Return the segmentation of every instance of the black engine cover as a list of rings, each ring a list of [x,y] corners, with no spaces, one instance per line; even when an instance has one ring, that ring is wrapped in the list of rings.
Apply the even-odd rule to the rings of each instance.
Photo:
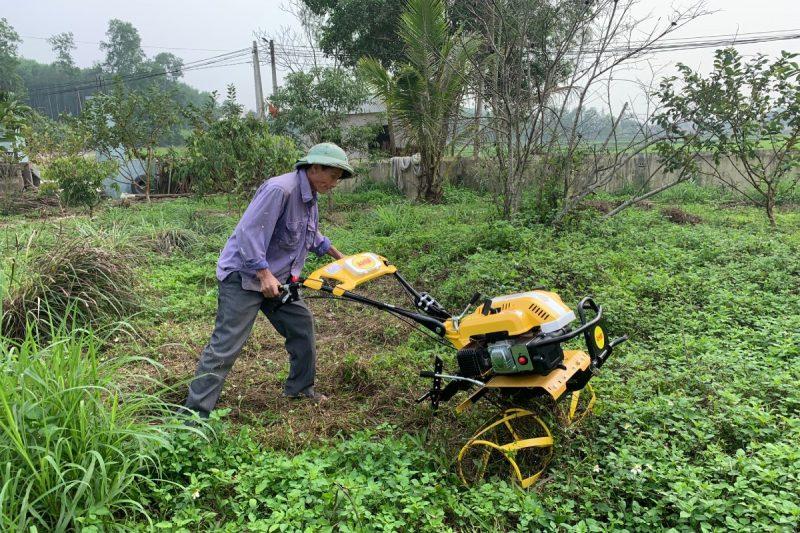
[[[485,347],[469,347],[459,350],[457,354],[457,360],[459,368],[459,374],[464,377],[475,377],[480,376],[488,370],[492,368],[491,361],[489,354]]]
[[[560,344],[556,343],[537,347],[528,347],[529,357],[535,374],[546,375],[563,364],[564,356],[563,350]]]

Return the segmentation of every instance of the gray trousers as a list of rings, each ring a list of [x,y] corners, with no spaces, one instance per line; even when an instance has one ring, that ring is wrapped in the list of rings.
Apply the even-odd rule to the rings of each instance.
[[[234,272],[219,284],[218,306],[215,327],[210,340],[202,352],[194,378],[190,385],[185,406],[203,416],[207,416],[214,408],[218,400],[226,377],[240,353],[245,342],[249,336],[259,311],[263,312],[274,327],[285,339],[285,347],[289,354],[290,370],[284,388],[284,394],[293,396],[313,394],[316,358],[314,322],[311,313],[301,300],[281,305],[278,298],[266,298],[261,293],[242,289],[240,273]]]

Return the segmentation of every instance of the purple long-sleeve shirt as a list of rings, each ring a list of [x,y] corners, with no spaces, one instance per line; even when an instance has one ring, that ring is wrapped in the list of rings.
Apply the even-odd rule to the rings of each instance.
[[[269,269],[281,283],[291,276],[300,276],[309,250],[322,257],[331,247],[330,240],[321,234],[318,228],[318,216],[317,195],[312,190],[305,171],[302,169],[266,180],[259,188],[221,252],[217,266],[216,278],[222,282],[231,272],[238,271],[242,275],[242,289],[260,291],[260,283],[255,274],[256,270]]]

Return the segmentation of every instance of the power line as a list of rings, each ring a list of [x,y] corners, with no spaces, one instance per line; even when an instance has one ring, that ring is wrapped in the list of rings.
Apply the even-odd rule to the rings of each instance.
[[[226,53],[206,58],[183,63],[182,68],[187,69],[194,65],[208,62],[217,59],[223,59],[240,57],[249,49],[240,49],[238,50],[230,51]],[[50,85],[37,86],[30,88],[30,91],[39,91],[57,88],[95,81],[87,78],[85,81],[75,80],[68,82]]]
[[[163,49],[168,50],[200,51],[213,52],[222,52],[227,51],[224,49],[212,49],[202,48],[180,47],[175,47],[152,45],[140,45],[141,48]],[[100,45],[105,43],[92,41],[74,40],[75,43]],[[25,38],[43,40],[48,40],[51,38],[38,36],[21,35],[20,37]]]
[[[695,49],[737,46],[769,42],[800,39],[800,31],[799,33],[745,38],[731,37],[724,39],[701,40],[682,42],[668,42],[664,39],[660,39],[650,45],[643,42],[635,43],[624,46],[611,47],[603,49],[595,48],[586,48],[569,52],[573,54],[581,54],[585,53],[592,54],[630,53],[639,50],[643,53],[656,53],[668,51],[691,50]]]
[[[800,33],[800,29],[785,29],[783,30],[772,30],[756,32],[747,32],[731,34],[719,34],[702,36],[670,37],[659,38],[657,42],[666,44],[683,42],[690,43],[725,43],[729,41],[733,44],[749,44],[761,42],[796,39]],[[276,45],[285,51],[297,54],[324,54],[320,49],[314,46],[275,42]],[[646,43],[644,42],[631,43],[631,48],[636,48]],[[595,41],[585,43],[589,45],[599,43]],[[707,40],[711,38],[722,38],[712,41]],[[333,55],[341,57],[340,52]]]
[[[773,30],[775,31],[756,32],[727,35],[717,35],[708,37],[724,37],[720,39],[700,39],[692,37],[659,39],[647,47],[645,42],[631,43],[627,45],[600,49],[586,48],[568,52],[572,54],[599,54],[630,53],[642,48],[641,53],[655,53],[725,46],[733,46],[800,39],[800,30]],[[191,61],[178,68],[156,72],[142,73],[126,76],[101,77],[46,86],[33,87],[29,91],[31,95],[41,98],[94,88],[114,80],[129,82],[186,72],[252,63],[252,61],[235,62],[251,53],[248,47],[201,59]],[[347,57],[339,54],[331,58],[312,46],[283,43],[275,43],[279,50],[298,59],[306,59],[328,64]],[[195,49],[197,50],[222,51],[210,49]],[[150,48],[168,48],[152,46]]]
[[[100,78],[90,83],[86,83],[79,86],[74,86],[62,89],[44,93],[34,93],[33,96],[42,97],[68,93],[95,88],[117,82],[127,83],[164,76],[170,74],[175,74],[190,71],[204,70],[211,68],[218,68],[253,63],[250,61],[242,61],[240,62],[222,62],[206,65],[200,65],[187,69],[177,69],[154,72],[132,76],[114,76],[110,78]]]
[[[200,70],[205,67],[228,66],[240,63],[229,63],[232,61],[243,58],[249,54],[249,48],[242,49],[183,64],[180,68],[166,69],[162,71],[134,74],[126,76],[97,77],[89,79],[33,88],[29,91],[32,95],[43,96],[58,94],[91,88],[114,79],[119,79],[123,81],[133,81],[172,74],[176,74],[196,70]]]

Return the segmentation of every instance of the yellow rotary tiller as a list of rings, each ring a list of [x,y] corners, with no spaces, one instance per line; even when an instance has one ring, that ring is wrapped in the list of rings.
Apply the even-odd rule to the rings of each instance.
[[[615,346],[628,339],[626,335],[609,340],[601,323],[603,311],[590,297],[583,298],[577,305],[578,317],[555,293],[538,288],[525,292],[483,299],[477,293],[457,317],[449,313],[430,295],[413,288],[384,257],[371,253],[361,253],[337,260],[315,271],[305,279],[297,279],[283,286],[283,301],[299,298],[298,288],[303,287],[328,293],[329,297],[350,300],[377,308],[424,327],[456,349],[457,372],[445,373],[443,360],[436,356],[433,371],[422,371],[419,376],[432,379],[432,386],[417,402],[428,400],[434,410],[461,390],[471,392],[455,409],[460,414],[487,395],[504,409],[469,440],[458,454],[458,472],[464,483],[472,483],[495,473],[508,472],[523,487],[529,487],[541,476],[552,455],[553,439],[550,429],[534,410],[539,398],[550,398],[554,404],[569,392],[571,396],[568,407],[561,409],[565,424],[577,422],[590,411],[595,402],[595,394],[588,382],[607,360]],[[393,276],[410,296],[415,309],[411,310],[375,300],[351,291],[360,284],[387,275]],[[587,350],[564,350],[563,343],[582,335]]]

